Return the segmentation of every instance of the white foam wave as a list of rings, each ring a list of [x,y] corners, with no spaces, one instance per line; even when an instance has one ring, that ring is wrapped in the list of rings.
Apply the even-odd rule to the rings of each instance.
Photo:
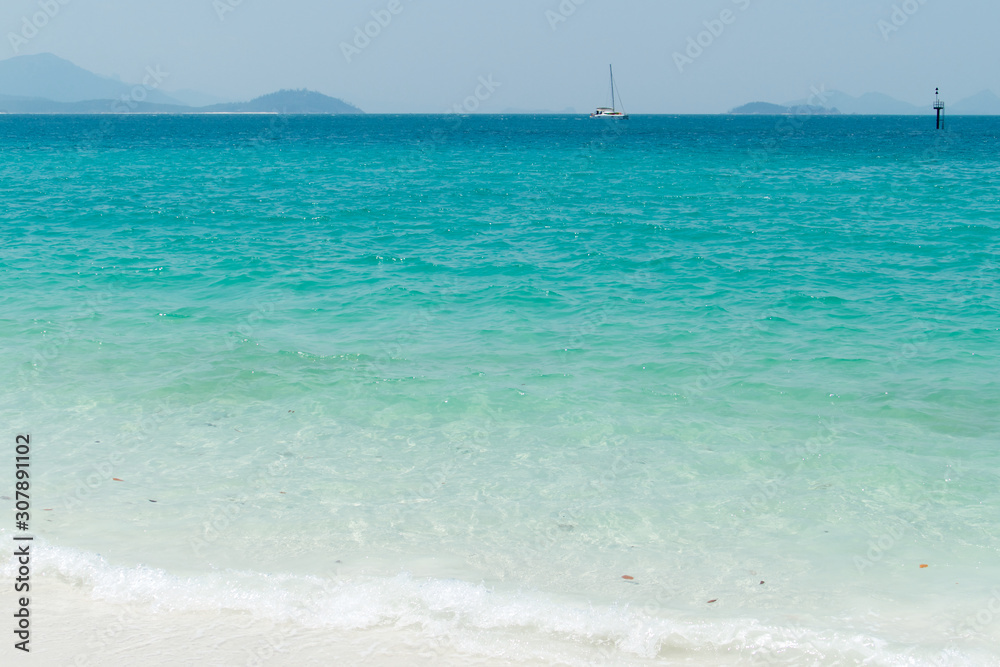
[[[745,618],[696,619],[655,615],[627,607],[582,605],[534,591],[501,591],[461,580],[425,579],[402,573],[394,577],[354,576],[330,579],[308,576],[226,571],[183,577],[154,568],[113,566],[98,555],[37,543],[33,560],[34,576],[53,576],[70,583],[97,600],[117,605],[139,606],[153,613],[243,612],[248,624],[264,619],[307,629],[344,632],[391,628],[406,632],[414,642],[437,646],[448,645],[456,651],[506,660],[538,660],[559,664],[661,664],[663,660],[712,664],[786,664],[955,665],[996,664],[994,656],[976,656],[953,647],[899,646],[863,633],[795,627]],[[13,561],[1,567],[5,580],[14,574]]]

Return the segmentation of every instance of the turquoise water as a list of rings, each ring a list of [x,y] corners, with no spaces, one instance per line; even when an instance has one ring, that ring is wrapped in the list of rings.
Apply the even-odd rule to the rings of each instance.
[[[224,117],[0,118],[2,206],[0,269],[0,413],[10,433],[32,433],[36,513],[32,525],[44,548],[41,574],[67,581],[97,599],[145,606],[159,613],[247,611],[336,635],[392,628],[418,648],[454,655],[556,664],[1000,664],[1000,382],[1000,172],[998,119],[955,117],[946,133],[925,118],[638,117],[619,125],[572,117]]]

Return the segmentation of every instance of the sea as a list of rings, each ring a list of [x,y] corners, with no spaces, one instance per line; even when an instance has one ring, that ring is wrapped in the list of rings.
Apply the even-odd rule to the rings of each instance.
[[[31,535],[31,658],[39,665],[1000,665],[1000,118],[952,116],[940,132],[927,117],[806,116],[634,116],[627,122],[564,116],[404,115],[0,116],[0,422],[3,426],[0,541],[6,554]],[[15,441],[30,436],[29,521],[15,523]],[[3,655],[13,656],[16,559],[2,559]]]

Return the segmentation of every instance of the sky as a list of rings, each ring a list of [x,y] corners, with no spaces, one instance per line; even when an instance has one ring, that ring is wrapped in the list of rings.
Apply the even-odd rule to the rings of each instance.
[[[149,66],[166,73],[162,90],[196,90],[229,101],[245,100],[283,88],[308,88],[345,100],[370,113],[441,113],[455,108],[492,114],[512,109],[588,112],[609,102],[607,67],[613,62],[622,101],[629,113],[719,113],[753,100],[781,103],[808,98],[811,90],[839,90],[855,96],[877,91],[914,104],[930,104],[936,86],[953,102],[988,89],[1000,94],[999,39],[1000,3],[995,0],[266,0],[4,0],[0,15],[0,57],[50,52],[93,72],[138,83]]]

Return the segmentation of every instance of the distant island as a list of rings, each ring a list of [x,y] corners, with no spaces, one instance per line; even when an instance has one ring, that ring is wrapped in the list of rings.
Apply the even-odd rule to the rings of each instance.
[[[836,90],[826,91],[817,91],[810,99],[797,100],[780,104],[774,104],[766,102],[752,102],[735,108],[726,113],[744,115],[786,115],[803,114],[814,115],[818,114],[829,115],[846,114],[869,115],[926,115],[932,113],[933,89],[930,89],[926,105],[916,105],[901,101],[880,93],[866,93],[860,96],[853,96]],[[947,112],[951,115],[1000,115],[1000,98],[990,90],[984,90],[972,96],[947,105]]]
[[[75,115],[119,113],[150,114],[213,114],[236,113],[253,114],[322,114],[329,115],[352,114],[363,114],[363,111],[338,99],[309,90],[283,90],[256,98],[248,102],[219,104],[203,107],[193,107],[184,105],[114,100],[110,99],[73,102],[60,102],[39,98],[22,98],[0,95],[0,113],[17,114],[71,114]]]
[[[52,54],[13,57],[0,62],[0,113],[17,114],[220,114],[224,113],[271,114],[363,114],[362,110],[339,99],[309,90],[282,90],[255,98],[249,101],[196,106],[187,105],[159,88],[163,75],[155,68],[148,68],[142,84],[133,85],[92,73]]]
[[[140,83],[127,83],[117,78],[95,74],[51,53],[16,56],[0,61],[0,114],[320,114],[324,115],[363,114],[361,109],[340,99],[310,90],[281,90],[243,102],[225,102],[212,91],[168,90],[163,86],[172,84],[172,78],[157,67],[146,67]],[[933,88],[929,88],[926,104],[911,104],[880,93],[871,92],[858,96],[820,87],[808,98],[777,104],[761,101],[744,104],[723,113],[739,115],[925,115],[932,114]],[[942,88],[949,115],[1000,115],[1000,97],[988,89],[953,102]],[[502,114],[550,114],[549,110],[522,108],[506,108]],[[576,114],[572,108],[566,108],[558,114]]]
[[[302,89],[298,90],[283,90],[258,97],[248,102],[219,104],[195,108],[194,112],[201,113],[275,113],[298,114],[363,114],[362,110],[341,100],[317,92]]]
[[[729,114],[750,115],[840,115],[841,112],[835,108],[830,108],[813,105],[801,105],[787,106],[774,104],[763,102],[752,102],[733,109],[728,112]]]

